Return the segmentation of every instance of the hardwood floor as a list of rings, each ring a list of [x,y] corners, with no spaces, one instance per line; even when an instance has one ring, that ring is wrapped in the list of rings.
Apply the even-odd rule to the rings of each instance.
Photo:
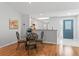
[[[77,47],[65,46],[61,45],[49,44],[39,44],[38,49],[37,50],[33,49],[35,50],[30,50],[29,52],[29,56],[79,56],[79,48]],[[16,48],[17,44],[13,44],[2,48],[0,48],[0,56],[28,56],[28,50],[25,50],[24,47],[18,47],[20,48],[16,50]],[[23,45],[22,44],[22,46],[23,46]]]

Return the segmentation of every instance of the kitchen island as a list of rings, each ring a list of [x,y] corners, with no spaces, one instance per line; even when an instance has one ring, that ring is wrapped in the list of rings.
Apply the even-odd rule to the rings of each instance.
[[[43,41],[44,43],[48,43],[57,44],[57,30],[40,30],[42,29],[36,31],[37,35],[38,33],[38,38],[40,41],[41,37],[41,32],[44,31]]]

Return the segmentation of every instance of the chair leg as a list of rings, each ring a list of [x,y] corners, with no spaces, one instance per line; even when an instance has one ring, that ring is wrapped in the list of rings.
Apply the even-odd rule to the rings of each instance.
[[[24,46],[23,46],[26,51],[26,44],[24,42]]]
[[[15,49],[18,49],[20,45],[20,43],[17,43],[17,48]]]

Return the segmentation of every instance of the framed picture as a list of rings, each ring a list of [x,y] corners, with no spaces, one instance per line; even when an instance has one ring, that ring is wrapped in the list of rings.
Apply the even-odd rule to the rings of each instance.
[[[18,20],[12,19],[10,19],[9,22],[9,29],[18,29]]]

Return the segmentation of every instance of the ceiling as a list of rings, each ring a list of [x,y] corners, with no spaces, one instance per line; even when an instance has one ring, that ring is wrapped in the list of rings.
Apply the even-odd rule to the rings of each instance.
[[[31,14],[29,15],[34,14],[38,14],[42,13],[42,14],[46,13],[50,13],[63,11],[70,10],[79,9],[79,2],[30,2],[32,3],[24,2],[6,2],[6,3],[17,11],[21,13],[22,14]]]

